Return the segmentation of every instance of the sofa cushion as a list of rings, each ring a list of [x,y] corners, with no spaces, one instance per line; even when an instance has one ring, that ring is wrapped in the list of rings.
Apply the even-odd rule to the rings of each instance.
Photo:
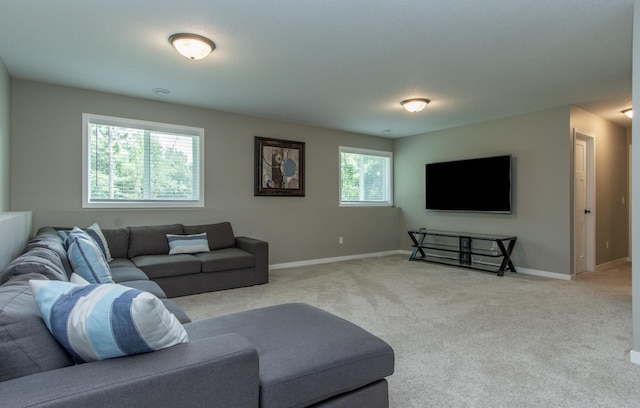
[[[114,258],[109,264],[110,268],[114,269],[121,268],[135,268],[135,264],[129,259],[125,257],[126,258]]]
[[[221,223],[191,226],[184,226],[183,229],[185,234],[194,234],[206,232],[207,234],[210,250],[229,248],[235,246],[235,236],[231,224],[228,222],[223,222]]]
[[[159,299],[149,293],[125,287],[117,284],[77,285],[66,282],[31,280],[30,283],[35,300],[45,323],[58,342],[80,363],[154,351],[189,341],[187,333],[174,315],[170,313]]]
[[[129,280],[131,281],[120,282],[121,285],[135,289],[148,292],[161,299],[167,298],[167,295],[157,283],[151,280]]]
[[[85,232],[76,227],[72,230],[67,239],[67,255],[75,273],[76,273],[91,283],[113,283],[109,266],[102,251],[92,238]]]
[[[254,267],[255,265],[255,258],[252,254],[237,248],[226,248],[204,253],[194,254],[202,263],[202,272],[215,272]]]
[[[116,229],[101,229],[102,233],[106,240],[111,254],[114,259],[119,258],[128,258],[128,251],[130,234],[128,228],[118,228]]]
[[[131,266],[121,266],[115,267],[110,264],[111,269],[112,277],[115,283],[120,283],[128,281],[143,280],[149,280],[148,276],[140,269],[138,268],[131,262]]]
[[[174,255],[153,255],[139,256],[131,259],[138,268],[139,268],[151,279],[193,274],[201,271],[201,261],[193,255],[186,254]]]
[[[160,299],[169,312],[173,314],[182,324],[191,322],[191,320],[185,312],[173,301],[169,299]]]
[[[49,279],[54,280],[68,281],[67,275],[57,253],[52,250],[42,247],[33,247],[28,251],[17,257],[4,268],[0,273],[0,285],[15,276],[37,273],[44,276]]]
[[[0,287],[0,382],[19,377],[73,365],[73,360],[50,334],[43,321],[31,293],[29,282],[12,279]]]
[[[205,252],[209,252],[209,246],[206,233],[201,233],[197,234],[185,235],[183,234],[179,235],[167,234],[167,238],[169,246],[169,255],[186,254],[192,254]]]
[[[287,407],[305,407],[339,394],[354,390],[392,374],[394,367],[394,353],[392,348],[382,340],[350,322],[309,305],[301,304],[284,304],[187,323],[185,327],[192,341],[213,335],[238,333],[254,345],[259,355],[260,406],[264,408]]]
[[[174,224],[170,225],[129,227],[129,241],[128,258],[133,258],[139,256],[146,255],[169,254],[169,249],[168,242],[166,236],[168,234],[183,234],[183,228],[181,224]]]

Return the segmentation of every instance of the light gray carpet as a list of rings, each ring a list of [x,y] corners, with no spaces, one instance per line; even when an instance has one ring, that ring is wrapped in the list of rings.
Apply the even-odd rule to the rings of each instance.
[[[383,257],[271,271],[270,284],[252,287],[177,298],[176,302],[195,320],[253,308],[289,302],[306,302],[348,319],[384,339],[394,348],[396,355],[396,372],[389,378],[390,404],[395,407],[640,407],[640,366],[630,364],[631,332],[631,272],[628,264],[610,268],[606,272],[586,273],[571,282],[507,273],[502,279],[493,274],[410,261],[404,255]]]

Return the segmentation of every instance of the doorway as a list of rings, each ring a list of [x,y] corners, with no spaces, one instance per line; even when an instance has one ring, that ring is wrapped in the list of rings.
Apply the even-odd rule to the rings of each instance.
[[[595,200],[595,136],[574,128],[574,266],[573,275],[588,271],[595,271],[595,219],[596,215]]]

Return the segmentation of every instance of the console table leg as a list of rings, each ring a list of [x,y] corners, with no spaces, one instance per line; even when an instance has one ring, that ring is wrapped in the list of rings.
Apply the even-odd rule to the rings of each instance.
[[[504,272],[507,268],[513,272],[517,273],[517,272],[510,258],[512,252],[515,245],[515,239],[509,241],[508,247],[505,248],[504,243],[500,240],[496,241],[499,248],[503,257],[503,259],[497,276],[504,276]]]
[[[417,241],[413,233],[410,232],[408,233],[413,243],[414,248],[410,257],[409,260],[413,260],[416,259],[416,256],[419,251],[423,259],[426,255],[421,247],[426,236],[427,235],[423,233],[421,234],[417,234],[419,235],[419,239]]]

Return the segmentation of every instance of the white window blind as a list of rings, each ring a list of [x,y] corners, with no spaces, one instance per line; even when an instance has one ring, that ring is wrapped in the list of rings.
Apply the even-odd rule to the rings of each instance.
[[[353,148],[340,146],[340,204],[345,206],[352,205],[392,205],[392,152],[387,152]]]
[[[203,166],[202,159],[204,133],[204,129],[96,115],[83,114],[83,207],[203,207]]]

